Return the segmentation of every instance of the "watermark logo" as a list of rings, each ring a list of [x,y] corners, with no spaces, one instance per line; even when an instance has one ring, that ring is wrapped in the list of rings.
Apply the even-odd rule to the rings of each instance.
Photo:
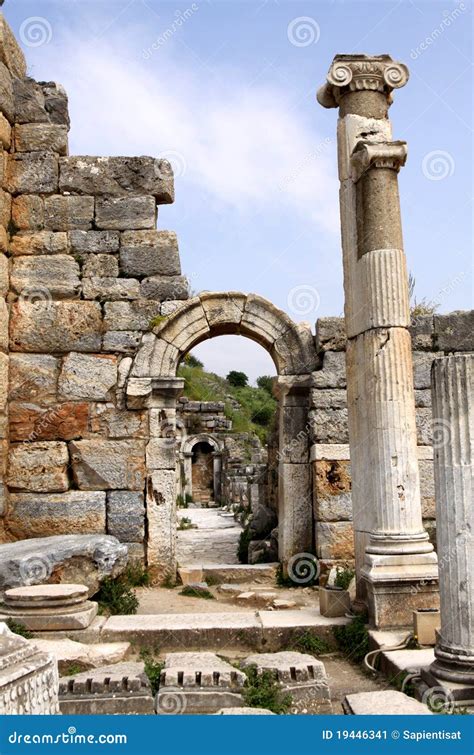
[[[428,180],[439,181],[451,176],[454,174],[455,166],[455,160],[449,152],[441,150],[434,150],[425,155],[422,162],[422,170],[423,174]]]
[[[186,699],[184,693],[178,688],[172,688],[170,687],[158,693],[156,704],[156,710],[157,714],[168,715],[181,715],[185,713],[186,707]]]
[[[287,28],[287,34],[289,42],[296,47],[305,47],[318,43],[320,36],[320,26],[314,18],[307,16],[302,16],[294,19],[290,22]]]
[[[173,150],[167,150],[162,152],[158,155],[158,159],[165,160],[171,165],[173,172],[175,178],[179,178],[183,176],[186,172],[187,165],[184,156],[180,152]]]
[[[32,16],[25,19],[20,26],[19,34],[20,38],[24,45],[31,48],[39,47],[47,44],[51,41],[53,33],[51,24],[46,18],[39,16]]]
[[[434,714],[452,714],[454,709],[455,704],[453,695],[448,690],[440,686],[438,687],[433,687],[427,690],[423,695],[421,702],[425,704]]]
[[[308,585],[314,582],[319,577],[320,569],[320,565],[318,560],[313,554],[307,553],[299,553],[291,557],[288,563],[288,575],[292,582],[302,585]]]
[[[304,284],[291,288],[287,298],[288,309],[295,315],[307,315],[314,314],[318,309],[320,305],[320,297],[318,292],[314,287]]]

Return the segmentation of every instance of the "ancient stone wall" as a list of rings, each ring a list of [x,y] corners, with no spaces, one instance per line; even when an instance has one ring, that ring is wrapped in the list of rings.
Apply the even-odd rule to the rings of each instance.
[[[27,78],[24,57],[6,24],[2,22],[0,48],[0,141],[2,148],[0,167],[0,413],[1,446],[0,463],[3,540],[67,533],[111,533],[132,544],[132,553],[142,555],[145,529],[144,489],[149,423],[148,412],[125,408],[124,384],[143,335],[188,296],[186,279],[181,275],[177,238],[172,231],[156,230],[157,207],[174,201],[173,175],[169,162],[149,157],[68,157],[69,116],[66,94],[61,86]]]
[[[321,369],[313,373],[314,385],[312,391],[309,424],[312,443],[311,454],[313,473],[313,496],[315,523],[316,553],[324,561],[349,560],[354,557],[351,492],[351,475],[347,418],[345,356],[346,340],[343,318],[322,318],[316,324],[316,342],[318,354],[322,361]],[[416,317],[411,327],[419,466],[420,470],[423,522],[434,543],[436,534],[433,465],[433,444],[443,444],[451,428],[432,423],[430,380],[431,365],[435,357],[450,353],[474,351],[474,311],[466,312],[455,312],[445,315],[429,315]]]

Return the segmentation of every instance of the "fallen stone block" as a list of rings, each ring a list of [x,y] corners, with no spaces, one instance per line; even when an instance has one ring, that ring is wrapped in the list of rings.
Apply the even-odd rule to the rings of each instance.
[[[87,586],[78,584],[51,584],[49,585],[37,585],[14,588],[5,591],[3,601],[0,605],[0,619],[5,620],[9,618],[20,624],[29,630],[38,632],[45,631],[78,630],[87,629],[97,614],[98,604],[87,600],[88,590]]]
[[[11,632],[5,624],[0,623],[0,632],[1,664],[0,673],[0,715],[55,715],[59,713],[58,696],[58,673],[56,663],[52,656],[40,651],[24,638]]]
[[[71,668],[75,668],[78,673],[108,665],[123,662],[130,650],[130,642],[87,644],[68,639],[47,639],[35,638],[29,642],[40,651],[53,656],[57,661],[60,674],[68,674]]]
[[[332,713],[327,675],[323,662],[316,660],[313,656],[291,651],[282,651],[275,653],[254,654],[246,658],[243,664],[245,668],[252,666],[256,667],[258,675],[268,670],[273,673],[283,692],[291,694],[293,703],[300,712],[303,707],[317,705],[319,713]]]
[[[211,714],[223,708],[239,706],[242,702],[241,694],[246,680],[246,675],[211,652],[186,652],[167,654],[165,661],[165,666],[161,673],[160,688],[156,698],[156,714],[180,713],[185,714]]]
[[[184,586],[189,585],[193,585],[197,583],[203,582],[203,572],[202,568],[198,567],[192,567],[188,568],[178,568],[178,574]]]
[[[428,706],[414,699],[399,691],[393,690],[379,690],[372,692],[366,692],[347,695],[342,702],[343,710],[346,715],[423,715],[432,715],[432,711],[429,710]]]
[[[277,715],[271,711],[267,709],[262,708],[242,707],[229,707],[217,711],[214,715]]]
[[[116,577],[125,569],[127,562],[127,548],[114,537],[103,535],[65,535],[43,538],[36,538],[0,545],[0,591],[19,586],[52,583],[77,583],[87,585],[90,597],[98,591],[101,580],[107,577]]]
[[[95,715],[117,714],[126,715],[145,715],[154,713],[154,702],[149,681],[144,670],[144,664],[140,662],[126,662],[107,666],[66,677],[61,677],[59,681],[59,704],[61,713],[69,715],[80,715],[84,714]]]

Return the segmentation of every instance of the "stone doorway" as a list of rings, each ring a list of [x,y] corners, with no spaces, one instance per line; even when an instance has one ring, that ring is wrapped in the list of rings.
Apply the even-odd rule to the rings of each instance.
[[[207,506],[211,503],[214,503],[216,497],[214,487],[214,470],[213,447],[208,443],[204,441],[196,443],[192,450],[191,468],[192,470],[191,476],[193,501],[197,504]]]
[[[308,325],[294,323],[285,313],[263,298],[253,294],[230,293],[205,293],[186,301],[162,321],[145,337],[135,358],[127,383],[127,402],[130,407],[148,407],[153,418],[149,420],[155,436],[150,439],[147,455],[147,478],[146,510],[148,538],[147,543],[147,566],[159,576],[174,575],[176,571],[176,504],[178,483],[177,464],[177,448],[170,442],[176,423],[177,401],[183,390],[184,380],[176,376],[178,367],[184,356],[205,339],[223,335],[242,335],[260,344],[272,357],[277,373],[276,385],[279,402],[278,502],[279,516],[279,558],[285,571],[291,558],[299,554],[306,554],[314,550],[312,490],[309,448],[308,416],[311,375],[317,364],[314,337]],[[166,457],[154,452],[166,448]]]

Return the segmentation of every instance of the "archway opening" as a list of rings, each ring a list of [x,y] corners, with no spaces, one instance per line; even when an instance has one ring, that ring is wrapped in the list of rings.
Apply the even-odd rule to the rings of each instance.
[[[202,441],[195,444],[192,450],[191,471],[192,492],[193,500],[196,504],[214,505],[216,499],[214,481],[214,467],[213,448],[208,442]]]

